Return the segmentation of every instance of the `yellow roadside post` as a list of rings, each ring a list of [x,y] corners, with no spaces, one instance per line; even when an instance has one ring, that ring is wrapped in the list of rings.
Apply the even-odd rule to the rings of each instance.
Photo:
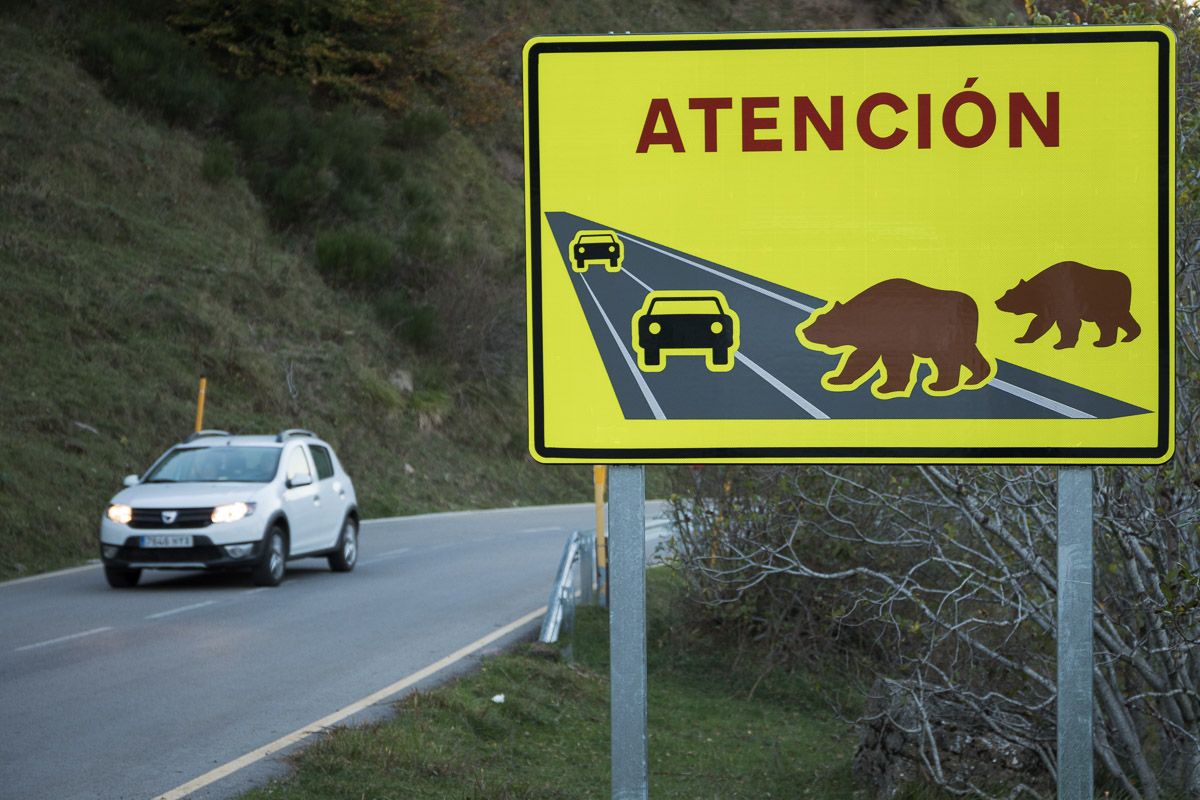
[[[206,377],[201,376],[199,384],[198,401],[195,422],[195,431],[199,432],[202,428],[206,391]]]
[[[607,545],[605,531],[604,499],[607,480],[607,467],[603,465],[595,465],[593,469],[594,479],[596,534],[597,571],[599,606],[607,607],[608,596],[607,577]]]

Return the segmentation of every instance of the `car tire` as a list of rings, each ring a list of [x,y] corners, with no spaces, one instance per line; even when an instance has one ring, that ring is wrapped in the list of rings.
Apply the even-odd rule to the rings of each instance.
[[[647,366],[658,366],[661,362],[661,352],[659,348],[652,348],[646,347],[644,353],[644,361]]]
[[[712,360],[715,365],[725,365],[729,363],[729,352],[728,348],[714,348]]]
[[[115,588],[132,588],[136,586],[139,581],[142,570],[109,566],[105,566],[104,571],[106,579],[110,587]]]
[[[358,556],[358,539],[359,527],[357,521],[352,517],[347,517],[343,525],[335,551],[329,554],[327,558],[331,570],[337,572],[348,572],[353,570],[357,562]]]
[[[252,579],[255,585],[270,587],[278,586],[282,582],[286,569],[286,537],[282,528],[277,525],[273,525],[264,538],[264,544],[262,556],[252,571]]]

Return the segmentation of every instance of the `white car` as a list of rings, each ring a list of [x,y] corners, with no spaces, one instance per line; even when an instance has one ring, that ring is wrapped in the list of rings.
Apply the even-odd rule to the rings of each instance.
[[[100,522],[101,555],[108,583],[115,588],[134,587],[144,569],[178,570],[248,568],[256,585],[275,586],[282,581],[289,558],[325,556],[332,570],[346,573],[354,568],[358,552],[359,519],[354,486],[330,446],[310,432],[292,428],[273,436],[235,436],[222,431],[200,431],[168,450],[142,476],[130,475],[124,479],[126,488],[113,497]]]

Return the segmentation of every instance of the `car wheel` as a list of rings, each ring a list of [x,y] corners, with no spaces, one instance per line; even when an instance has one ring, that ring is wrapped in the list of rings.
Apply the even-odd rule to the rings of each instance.
[[[343,525],[336,550],[328,555],[327,559],[331,569],[337,572],[348,572],[354,569],[358,556],[358,522],[351,517],[347,517]]]
[[[644,360],[646,365],[651,366],[658,366],[661,362],[661,353],[659,348],[653,348],[647,347],[644,351]]]
[[[130,569],[118,567],[105,566],[104,569],[106,579],[111,588],[131,588],[137,585],[139,581],[142,569]]]
[[[714,348],[713,353],[713,363],[719,365],[725,365],[729,363],[729,353],[728,348]]]
[[[278,526],[273,526],[265,538],[264,551],[260,560],[253,569],[252,578],[256,586],[276,586],[280,584],[284,576],[286,568],[286,540],[282,529]]]

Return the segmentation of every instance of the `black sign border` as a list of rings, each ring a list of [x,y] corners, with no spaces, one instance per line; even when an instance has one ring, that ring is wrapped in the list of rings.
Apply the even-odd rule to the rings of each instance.
[[[1171,358],[1172,326],[1174,299],[1171,295],[1174,242],[1171,237],[1174,183],[1171,144],[1175,120],[1170,118],[1172,41],[1170,31],[1112,27],[1075,30],[1004,29],[985,33],[942,33],[859,36],[813,36],[773,38],[622,39],[582,41],[542,39],[527,47],[525,97],[527,144],[527,231],[529,273],[532,452],[535,458],[590,463],[821,463],[1001,463],[1034,464],[1157,463],[1173,450],[1174,416]],[[1108,42],[1147,42],[1158,45],[1158,88],[1159,374],[1157,444],[1152,447],[1131,448],[1111,447],[808,447],[606,448],[547,447],[545,440],[545,424],[542,323],[540,161],[538,117],[538,64],[540,55],[560,53],[844,49],[1021,44],[1065,44]]]

